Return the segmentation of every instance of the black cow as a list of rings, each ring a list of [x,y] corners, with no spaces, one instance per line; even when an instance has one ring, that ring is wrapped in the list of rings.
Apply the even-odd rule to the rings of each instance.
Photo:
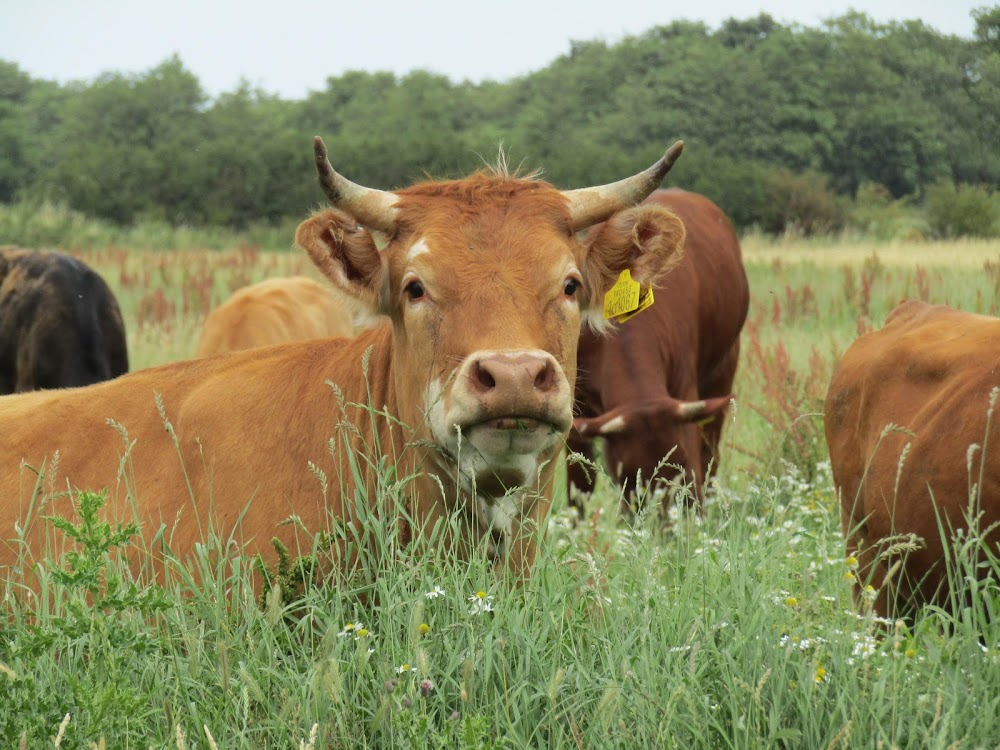
[[[83,262],[64,254],[0,248],[0,395],[42,389],[82,386],[116,377],[128,371],[127,347],[123,321],[116,299],[103,279]]]

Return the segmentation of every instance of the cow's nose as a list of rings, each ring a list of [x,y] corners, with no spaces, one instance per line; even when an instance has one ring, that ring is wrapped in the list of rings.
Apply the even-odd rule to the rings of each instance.
[[[558,389],[557,364],[552,356],[544,353],[520,353],[518,354],[493,354],[476,359],[469,371],[470,386],[473,392],[481,397],[496,398],[532,393],[545,394]]]

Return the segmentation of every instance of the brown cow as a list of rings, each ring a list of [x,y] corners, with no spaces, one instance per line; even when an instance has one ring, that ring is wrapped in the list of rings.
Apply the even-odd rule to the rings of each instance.
[[[376,490],[398,503],[383,522],[398,524],[405,538],[454,513],[464,528],[455,545],[490,543],[512,572],[524,572],[534,558],[536,538],[549,507],[556,462],[572,423],[572,391],[581,321],[600,312],[603,296],[624,268],[648,284],[656,281],[683,244],[684,225],[665,208],[635,205],[656,188],[681,151],[679,142],[647,171],[612,185],[562,192],[541,181],[489,172],[454,181],[421,183],[392,193],[362,188],[332,169],[320,138],[314,146],[321,184],[335,209],[318,212],[300,226],[295,239],[333,284],[389,319],[353,338],[296,342],[155,367],[91,388],[0,398],[0,539],[23,536],[25,543],[0,542],[0,565],[12,565],[26,547],[37,557],[44,526],[32,495],[36,476],[18,467],[22,460],[36,467],[59,451],[57,487],[108,488],[112,512],[141,523],[143,539],[151,541],[161,528],[174,553],[187,557],[210,525],[224,539],[232,536],[273,561],[272,536],[292,550],[309,548],[316,530],[359,528],[358,507],[368,497],[365,516],[377,512],[371,499]],[[387,465],[378,488],[372,462],[358,460],[347,467],[348,449],[381,451]],[[67,500],[60,496],[40,509],[45,514],[68,514]],[[344,413],[351,426],[331,449],[330,439]],[[129,461],[121,462],[122,427],[134,443]],[[576,232],[606,219],[605,227],[581,243]],[[165,430],[153,399],[160,399],[177,441]],[[368,229],[388,239],[380,252]],[[118,480],[120,462],[127,464],[128,483]],[[320,470],[329,478],[328,486],[316,479]]]
[[[635,479],[640,471],[643,482],[680,478],[693,485],[695,497],[700,497],[706,479],[717,467],[719,442],[739,357],[739,337],[748,311],[749,289],[738,240],[730,221],[716,205],[702,195],[674,189],[654,192],[644,204],[666,207],[682,219],[686,228],[686,249],[676,268],[655,287],[655,304],[619,326],[613,334],[602,338],[584,330],[578,350],[576,398],[580,414],[568,446],[592,458],[591,440],[599,437],[605,440],[604,453],[610,477],[625,488],[623,500],[629,508],[636,495]],[[586,493],[593,489],[593,473],[572,461],[568,469],[568,482]]]
[[[989,416],[992,390],[1000,386],[1000,320],[909,300],[892,310],[883,329],[863,335],[846,351],[834,374],[825,404],[825,429],[835,484],[840,495],[842,524],[849,553],[860,561],[856,596],[869,584],[877,590],[873,606],[881,616],[910,616],[925,602],[949,606],[945,556],[940,530],[967,528],[966,512],[982,512],[981,529],[1000,523],[1000,436],[997,429],[1000,415]],[[921,548],[906,554],[907,535],[919,536]],[[986,538],[996,554],[1000,532],[994,527]]]
[[[0,248],[0,395],[35,390],[87,385],[116,377],[128,371],[127,344],[122,316],[114,295],[101,277],[80,260],[60,253],[27,251],[11,248]]]
[[[197,356],[205,356],[299,340],[352,336],[354,328],[352,311],[345,300],[328,287],[306,277],[291,277],[270,279],[240,289],[207,316],[197,348]]]

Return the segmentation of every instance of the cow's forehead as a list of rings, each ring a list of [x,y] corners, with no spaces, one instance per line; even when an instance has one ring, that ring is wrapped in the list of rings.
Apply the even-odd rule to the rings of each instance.
[[[401,229],[392,244],[392,264],[397,272],[404,272],[414,266],[453,273],[484,271],[491,267],[501,266],[509,270],[530,266],[534,274],[545,271],[537,265],[544,260],[552,261],[556,273],[561,272],[560,256],[566,257],[574,246],[565,199],[558,190],[541,181],[500,179],[477,175],[464,180],[418,185],[400,192],[399,211]]]
[[[401,225],[413,233],[424,236],[438,235],[438,245],[444,239],[484,241],[498,233],[508,235],[517,231],[532,232],[545,231],[570,236],[568,202],[560,192],[547,183],[535,180],[500,178],[476,175],[462,180],[418,184],[399,192],[399,201],[396,205]]]

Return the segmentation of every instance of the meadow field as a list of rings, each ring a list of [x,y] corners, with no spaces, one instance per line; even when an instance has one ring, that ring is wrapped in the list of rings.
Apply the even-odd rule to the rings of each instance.
[[[743,242],[753,296],[717,482],[701,515],[673,506],[666,529],[653,512],[622,520],[614,487],[602,480],[578,523],[558,498],[532,577],[521,585],[494,574],[485,552],[462,564],[442,556],[431,539],[402,546],[393,529],[371,522],[363,572],[291,591],[274,589],[260,600],[251,589],[252,562],[218,539],[207,539],[194,560],[170,561],[164,585],[132,580],[108,553],[132,543],[94,521],[99,495],[81,494],[81,518],[71,519],[82,556],[47,560],[43,606],[28,607],[15,571],[0,572],[0,743],[3,747],[224,748],[1000,748],[1000,589],[969,577],[976,539],[966,539],[950,561],[957,586],[972,590],[971,605],[953,615],[929,610],[916,623],[886,622],[851,601],[856,562],[846,557],[822,430],[822,399],[838,356],[859,333],[877,327],[900,299],[917,298],[995,315],[1000,304],[1000,243],[983,241],[878,243],[859,239],[773,239],[751,234]],[[191,356],[206,313],[236,289],[264,278],[301,272],[319,278],[302,251],[246,245],[237,248],[159,251],[116,245],[74,252],[104,274],[124,309],[133,370]]]

